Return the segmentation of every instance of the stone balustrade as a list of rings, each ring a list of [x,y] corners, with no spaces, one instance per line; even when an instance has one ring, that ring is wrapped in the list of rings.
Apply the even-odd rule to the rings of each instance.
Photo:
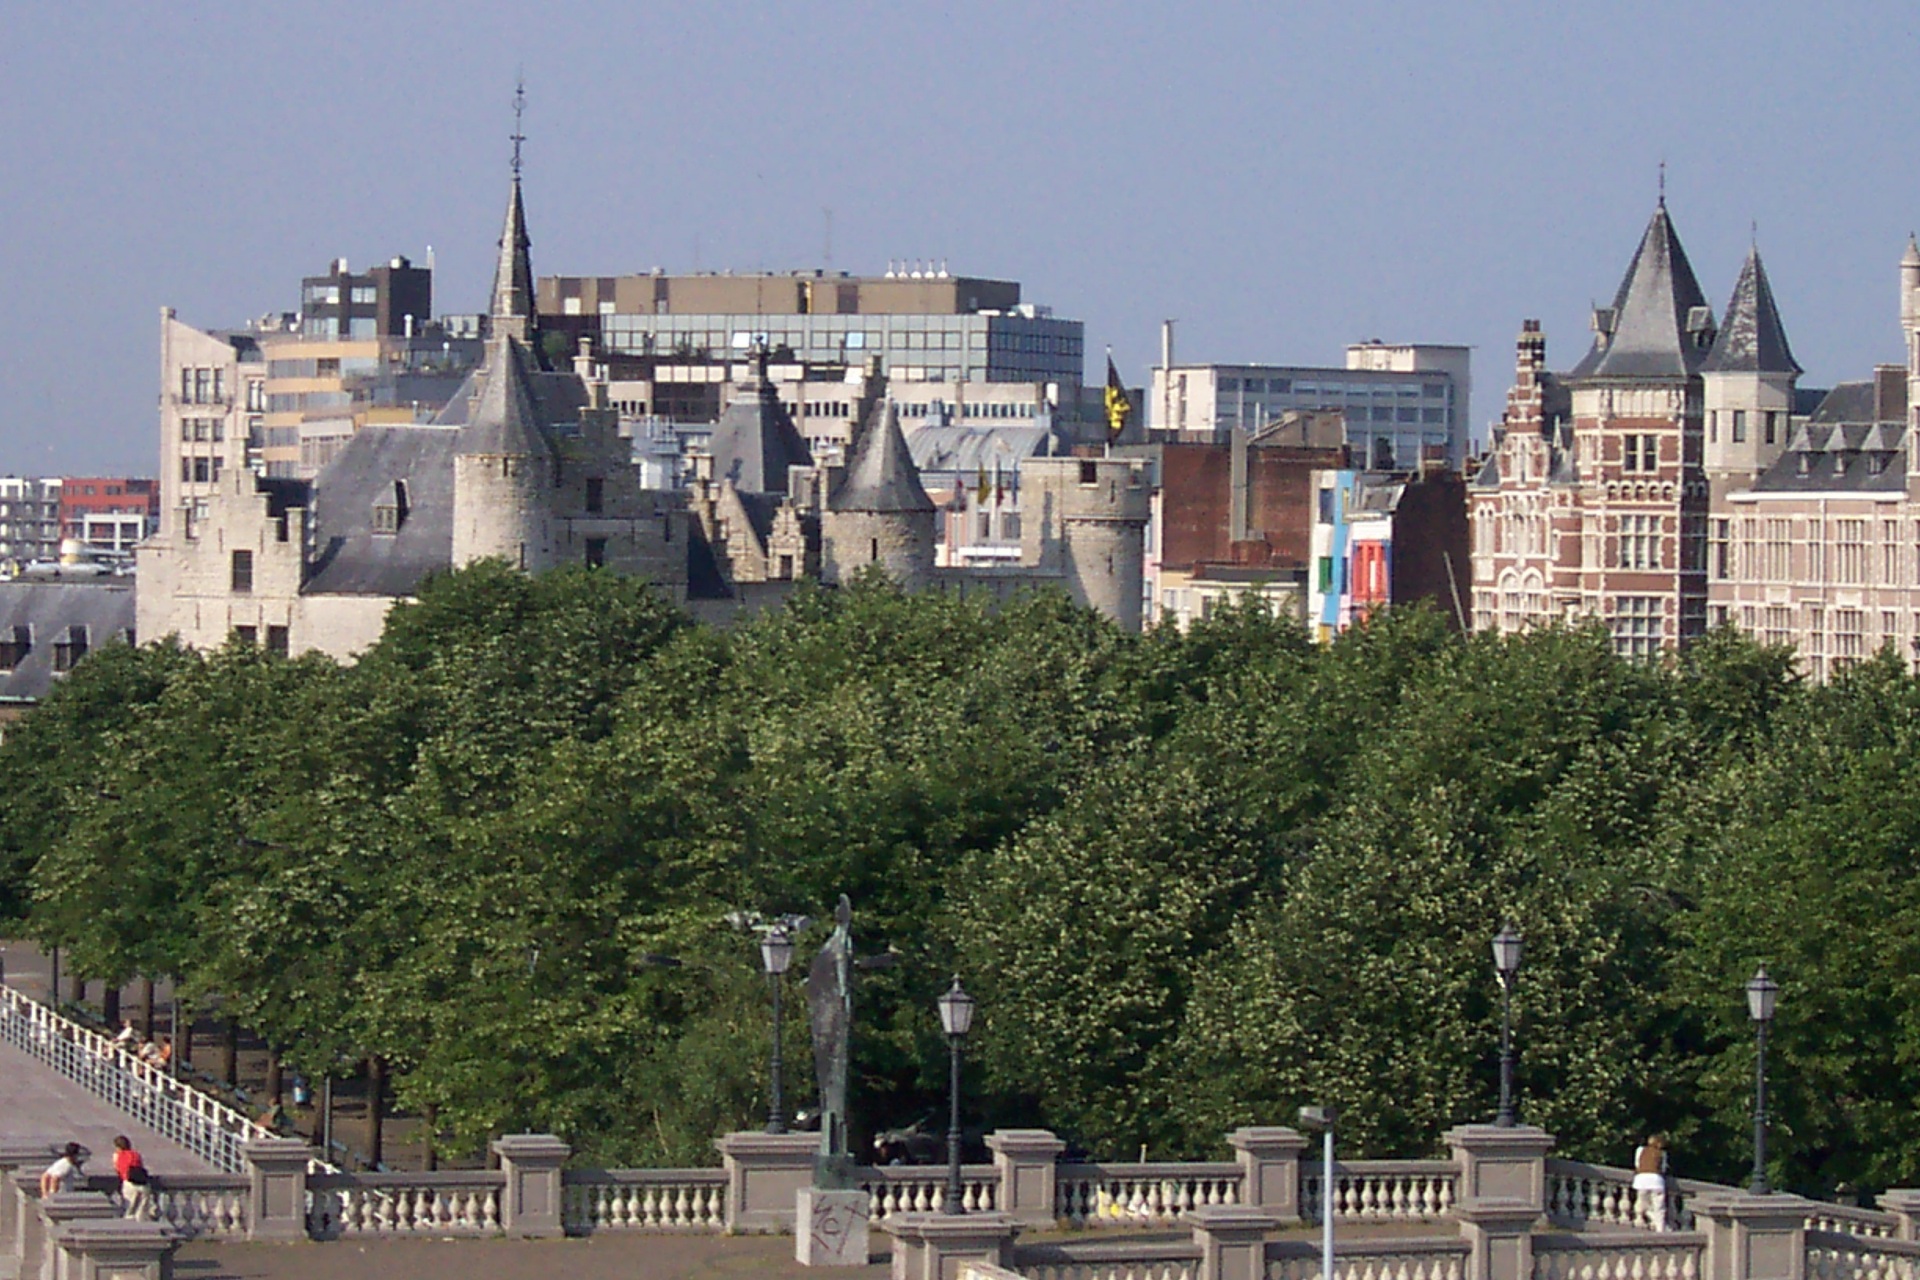
[[[1203,1252],[1192,1240],[1146,1241],[1094,1240],[1016,1245],[1011,1273],[1034,1280],[1198,1280]]]
[[[506,1180],[503,1173],[482,1170],[410,1174],[368,1174],[336,1173],[313,1175],[307,1179],[307,1230],[310,1238],[321,1240],[361,1237],[492,1235],[502,1230],[501,1197]]]
[[[1355,1161],[1336,1163],[1333,1202],[1334,1222],[1420,1222],[1437,1220],[1450,1212],[1457,1196],[1457,1170],[1450,1161]],[[1302,1166],[1302,1214],[1310,1222],[1322,1222],[1323,1195],[1319,1165],[1310,1163]]]
[[[947,1172],[943,1166],[876,1166],[860,1171],[860,1187],[870,1195],[870,1223],[877,1224],[893,1214],[945,1211]],[[991,1212],[999,1208],[998,1195],[1001,1174],[995,1166],[970,1165],[962,1168],[963,1193],[962,1208],[969,1213]]]
[[[1901,1234],[1901,1218],[1896,1214],[1843,1205],[1817,1203],[1805,1222],[1808,1230],[1880,1239],[1895,1239]]]
[[[249,1232],[250,1181],[245,1176],[207,1175],[157,1175],[149,1185],[148,1209],[142,1216],[170,1229],[178,1238],[244,1238]]]
[[[569,1170],[563,1174],[564,1220],[567,1233],[583,1235],[605,1230],[661,1230],[720,1231],[725,1227],[727,1174],[721,1169],[672,1169],[668,1170]]]
[[[1469,1254],[1467,1243],[1457,1237],[1382,1239],[1341,1242],[1335,1254],[1334,1280],[1464,1280]],[[1266,1242],[1264,1280],[1322,1280],[1323,1261],[1318,1242],[1303,1240]]]
[[[1652,1238],[1645,1234],[1535,1235],[1533,1242],[1533,1280],[1700,1280],[1707,1242],[1705,1235],[1689,1232],[1671,1232]]]
[[[1805,1280],[1920,1280],[1920,1243],[1823,1230],[1806,1231]]]
[[[1060,1165],[1057,1170],[1057,1218],[1070,1226],[1085,1228],[1133,1228],[1176,1225],[1184,1214],[1197,1209],[1239,1204],[1243,1170],[1239,1163],[1129,1163]]]

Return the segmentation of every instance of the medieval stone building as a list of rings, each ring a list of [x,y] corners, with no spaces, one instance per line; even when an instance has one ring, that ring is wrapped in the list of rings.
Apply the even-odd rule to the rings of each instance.
[[[234,634],[281,652],[358,653],[378,638],[392,602],[412,596],[428,575],[492,557],[532,573],[574,563],[643,576],[703,618],[722,623],[781,599],[807,578],[840,584],[871,568],[909,588],[1006,593],[1051,584],[1135,630],[1141,625],[1142,537],[1150,512],[1151,481],[1141,461],[1124,459],[1028,459],[1020,472],[1038,512],[1025,526],[1019,563],[980,569],[935,570],[935,515],[881,381],[871,381],[846,466],[819,467],[766,374],[765,354],[754,356],[695,466],[690,490],[647,489],[590,359],[559,372],[543,367],[522,191],[516,167],[493,282],[485,359],[431,423],[361,427],[312,481],[260,476],[248,467],[210,468],[192,519],[173,519],[139,552],[138,631],[144,637],[176,635],[197,648],[218,647]]]

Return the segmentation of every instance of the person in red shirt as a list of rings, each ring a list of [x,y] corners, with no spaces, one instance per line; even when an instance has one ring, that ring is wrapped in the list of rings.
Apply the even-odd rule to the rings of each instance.
[[[115,1171],[120,1180],[125,1216],[132,1218],[143,1218],[150,1201],[150,1177],[139,1152],[133,1148],[129,1139],[124,1134],[113,1138]]]

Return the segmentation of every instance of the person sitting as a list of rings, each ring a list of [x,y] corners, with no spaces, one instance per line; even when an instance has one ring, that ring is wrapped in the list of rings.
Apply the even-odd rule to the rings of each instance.
[[[173,1057],[173,1047],[170,1037],[163,1035],[141,1049],[141,1059],[164,1071],[168,1069]]]

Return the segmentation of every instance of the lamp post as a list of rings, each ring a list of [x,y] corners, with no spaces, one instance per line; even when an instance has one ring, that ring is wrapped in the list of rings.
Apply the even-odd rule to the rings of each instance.
[[[783,1072],[781,978],[790,966],[794,948],[791,936],[782,926],[765,930],[761,938],[761,953],[764,970],[769,978],[772,991],[773,1035],[770,1069],[771,1078],[769,1114],[765,1132],[771,1134],[783,1134],[787,1131],[783,1101]]]
[[[1753,1118],[1754,1130],[1754,1150],[1750,1192],[1754,1194],[1767,1194],[1771,1192],[1765,1169],[1765,1150],[1767,1131],[1766,1092],[1766,1040],[1768,1026],[1774,1015],[1779,988],[1762,965],[1746,984],[1749,1016],[1755,1027],[1756,1047]]]
[[[1504,925],[1492,941],[1494,963],[1502,994],[1501,1049],[1499,1083],[1499,1106],[1494,1123],[1497,1127],[1514,1127],[1516,1120],[1513,1099],[1513,1076],[1514,1060],[1511,1029],[1511,993],[1514,980],[1522,961],[1524,946],[1523,936],[1509,924]]]
[[[964,1214],[963,1197],[960,1106],[961,1065],[961,1043],[970,1031],[975,1007],[975,1000],[963,990],[956,974],[951,988],[938,999],[940,1018],[950,1046],[950,1123],[948,1137],[948,1178],[943,1207],[946,1214]]]
[[[1334,1152],[1337,1109],[1330,1106],[1302,1106],[1297,1115],[1304,1126],[1323,1130],[1323,1159],[1322,1188],[1320,1205],[1322,1232],[1322,1277],[1335,1276],[1334,1265],[1335,1176]]]

